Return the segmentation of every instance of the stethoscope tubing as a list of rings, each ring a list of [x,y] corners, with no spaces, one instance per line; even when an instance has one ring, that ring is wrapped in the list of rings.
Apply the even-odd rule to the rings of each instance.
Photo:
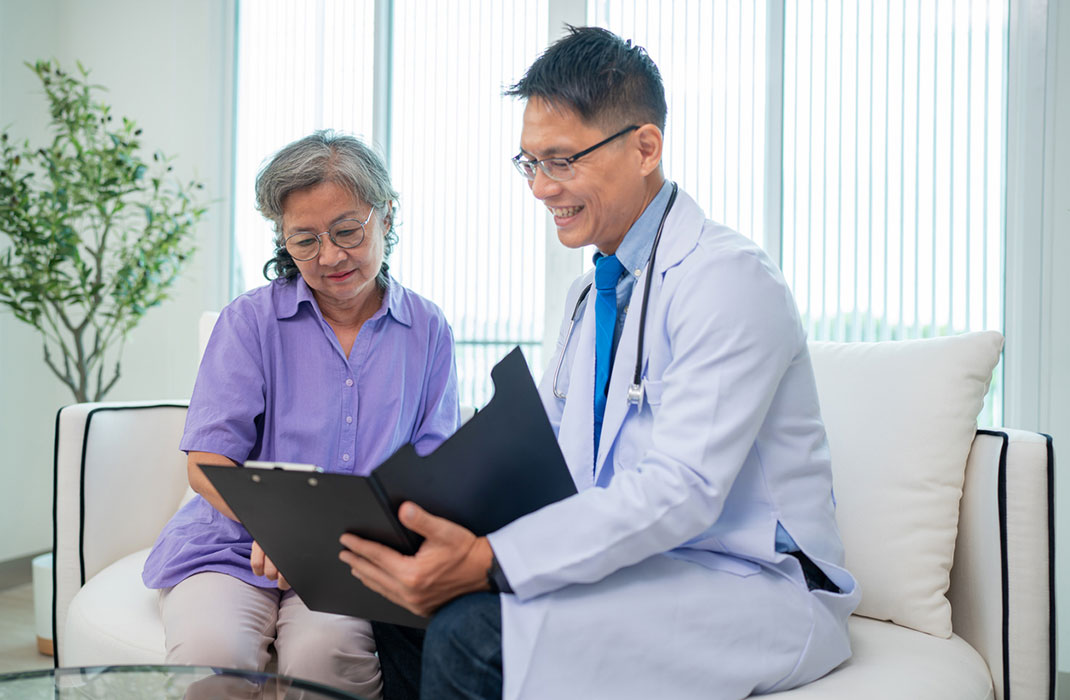
[[[627,394],[629,403],[638,405],[642,397],[642,388],[641,377],[645,327],[651,283],[650,276],[652,272],[657,250],[667,218],[674,204],[678,191],[678,185],[673,181],[672,190],[667,205],[661,217],[646,267],[648,278],[645,283],[640,311],[640,324],[637,339],[637,351],[633,382],[629,387]],[[567,394],[559,391],[558,380],[568,346],[582,306],[589,293],[593,283],[589,283],[581,292],[574,307],[553,378],[552,391],[555,397],[562,400],[567,399]]]
[[[552,390],[555,397],[562,400],[567,399],[567,394],[561,393],[558,389],[558,378],[562,367],[564,356],[569,344],[580,309],[593,284],[588,284],[581,292],[574,308],[566,334],[561,354],[559,357],[555,371],[552,386]]]

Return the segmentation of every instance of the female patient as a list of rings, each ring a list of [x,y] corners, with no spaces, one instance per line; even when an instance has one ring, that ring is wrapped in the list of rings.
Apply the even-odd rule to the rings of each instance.
[[[331,132],[317,132],[282,149],[259,174],[256,185],[257,207],[276,227],[276,254],[264,269],[271,283],[238,297],[222,311],[203,358],[190,403],[181,449],[188,453],[189,482],[198,495],[171,519],[155,544],[142,575],[147,586],[160,589],[168,662],[263,670],[274,643],[280,673],[334,686],[370,698],[380,697],[381,683],[370,624],[365,620],[310,611],[293,592],[276,587],[274,567],[205,478],[197,463],[232,465],[253,459],[317,464],[328,471],[366,474],[405,443],[411,442],[426,455],[458,427],[459,414],[451,332],[439,308],[393,281],[385,261],[397,239],[393,229],[396,197],[381,159],[357,139]]]

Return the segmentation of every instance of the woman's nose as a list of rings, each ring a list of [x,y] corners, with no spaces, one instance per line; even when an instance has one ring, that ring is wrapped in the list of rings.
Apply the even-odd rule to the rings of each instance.
[[[334,243],[331,239],[329,235],[324,234],[319,238],[320,246],[318,260],[321,265],[329,266],[335,264],[345,257],[345,250]]]

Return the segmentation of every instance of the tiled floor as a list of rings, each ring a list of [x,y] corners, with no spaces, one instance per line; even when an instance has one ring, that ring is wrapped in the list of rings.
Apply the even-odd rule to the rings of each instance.
[[[43,655],[37,652],[32,593],[32,584],[27,583],[0,591],[0,674],[15,671],[51,668],[53,664],[52,657]]]

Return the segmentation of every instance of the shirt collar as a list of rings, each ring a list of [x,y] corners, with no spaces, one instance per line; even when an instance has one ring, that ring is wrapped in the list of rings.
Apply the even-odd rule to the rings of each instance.
[[[372,320],[388,312],[398,322],[408,327],[412,327],[412,319],[411,310],[405,302],[403,291],[400,285],[387,273],[387,288],[385,292],[385,302],[382,308],[373,315]]]
[[[661,217],[671,192],[672,183],[667,179],[660,190],[627,232],[615,253],[616,257],[630,274],[638,276],[647,263]],[[595,262],[602,254],[597,252],[594,257]]]
[[[300,304],[306,301],[321,320],[322,315],[311,289],[300,275],[289,281],[276,280],[274,283],[278,292],[276,307],[276,316],[280,319],[290,318],[297,314]],[[400,285],[387,273],[388,282],[383,304],[369,320],[375,320],[388,313],[397,321],[406,326],[411,327],[412,323],[411,313],[405,302]]]
[[[292,279],[276,279],[271,282],[274,290],[276,317],[281,320],[290,318],[296,315],[301,302],[310,302],[311,306],[318,311],[318,307],[315,303],[311,290],[299,274]]]

